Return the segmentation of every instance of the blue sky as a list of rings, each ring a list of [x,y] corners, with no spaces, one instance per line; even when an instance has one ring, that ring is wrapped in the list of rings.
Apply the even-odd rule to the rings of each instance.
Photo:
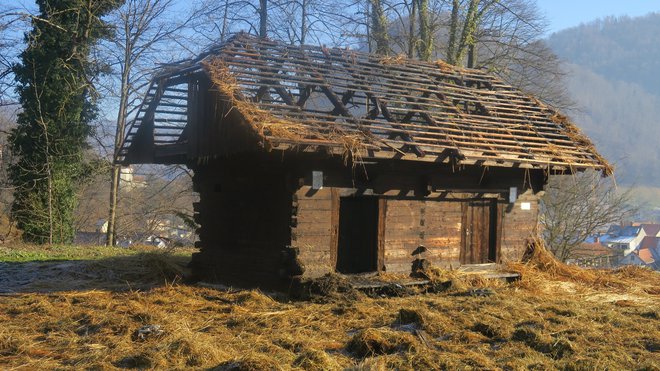
[[[660,0],[537,0],[538,7],[546,16],[549,22],[549,31],[550,33],[591,21],[600,18],[608,16],[615,16],[628,15],[632,17],[644,15],[651,12],[660,12]]]
[[[660,0],[537,0],[538,7],[547,17],[550,24],[548,30],[550,33],[591,21],[601,17],[627,15],[632,17],[644,15],[653,12],[660,12]],[[20,7],[21,5],[30,7],[34,7],[34,0],[0,0],[0,3],[9,2],[13,2]],[[188,0],[177,0],[182,4],[186,4]]]

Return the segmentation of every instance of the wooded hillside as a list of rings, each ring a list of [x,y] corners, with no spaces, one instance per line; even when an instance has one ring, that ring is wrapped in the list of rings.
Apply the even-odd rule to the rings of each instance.
[[[578,111],[572,115],[578,123],[596,143],[598,148],[609,159],[617,165],[617,179],[619,183],[652,186],[660,185],[660,149],[658,142],[660,127],[658,120],[660,109],[660,76],[656,73],[660,67],[660,14],[652,14],[636,18],[623,17],[600,20],[553,34],[548,41],[552,49],[567,62],[566,67],[570,74],[567,79],[569,91],[577,104]]]

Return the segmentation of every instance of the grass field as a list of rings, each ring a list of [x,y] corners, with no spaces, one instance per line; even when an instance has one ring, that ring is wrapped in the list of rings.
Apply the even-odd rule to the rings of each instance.
[[[21,246],[6,246],[0,245],[0,261],[5,262],[23,262],[44,261],[67,260],[95,260],[120,256],[124,256],[136,254],[140,250],[113,247],[87,246],[86,247],[65,245],[45,246],[19,245]]]
[[[437,272],[452,283],[445,292],[402,297],[372,298],[357,292],[339,293],[310,301],[290,301],[283,295],[269,295],[253,290],[216,289],[180,283],[176,277],[186,274],[184,266],[190,250],[172,254],[151,251],[113,250],[98,248],[56,247],[45,253],[35,248],[0,249],[0,284],[3,279],[2,272],[13,274],[42,264],[43,277],[33,271],[32,281],[5,285],[0,302],[0,369],[103,369],[124,368],[254,370],[291,369],[561,369],[584,370],[660,369],[660,274],[643,269],[627,268],[612,272],[586,271],[556,263],[541,251],[526,263],[510,264],[509,269],[523,273],[523,279],[513,284],[457,276],[451,272]]]

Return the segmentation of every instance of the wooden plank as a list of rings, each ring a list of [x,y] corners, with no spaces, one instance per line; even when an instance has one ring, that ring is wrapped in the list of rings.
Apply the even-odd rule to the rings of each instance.
[[[310,210],[302,210],[298,209],[296,220],[298,224],[324,224],[331,225],[331,210],[316,210],[318,209]]]
[[[332,204],[331,200],[304,199],[305,200],[300,200],[294,205],[297,207],[299,215],[303,215],[310,212],[331,212],[332,208]]]
[[[430,249],[437,248],[444,248],[448,247],[455,248],[453,247],[460,248],[461,244],[461,240],[460,231],[456,231],[458,232],[453,236],[431,237],[426,237],[424,241],[424,246]]]
[[[311,234],[322,234],[326,235],[331,236],[331,225],[330,221],[326,218],[325,222],[301,222],[299,221],[295,229],[296,233],[301,236]]]
[[[291,243],[292,245],[297,247],[302,246],[316,246],[320,249],[330,249],[330,234],[326,233],[300,233],[294,229],[291,233],[296,238]]]
[[[333,272],[336,268],[339,238],[340,199],[339,193],[337,188],[333,187],[331,191],[331,201],[332,205],[331,212],[331,224],[330,253],[330,262]]]
[[[325,188],[318,190],[314,190],[309,186],[304,186],[295,191],[299,201],[304,200],[332,200],[332,188]]]
[[[319,251],[306,249],[301,249],[298,257],[303,263],[307,267],[318,265],[330,265],[331,258],[330,253],[327,248],[323,251]]]
[[[385,241],[386,229],[390,227],[386,224],[387,207],[388,201],[380,197],[378,201],[378,222],[377,243],[378,247],[377,258],[377,270],[381,272],[384,268],[385,262]]]
[[[419,221],[414,221],[411,223],[387,223],[387,230],[385,234],[388,238],[390,238],[402,235],[408,235],[414,233],[418,234],[425,231],[425,227],[419,225]]]
[[[416,248],[418,246],[409,246],[409,248],[403,249],[396,249],[398,250],[389,249],[385,252],[384,256],[386,263],[390,263],[404,260],[412,262],[414,259],[412,253]]]
[[[404,273],[406,274],[411,272],[412,270],[412,263],[392,263],[386,262],[385,267],[385,271],[389,273]]]

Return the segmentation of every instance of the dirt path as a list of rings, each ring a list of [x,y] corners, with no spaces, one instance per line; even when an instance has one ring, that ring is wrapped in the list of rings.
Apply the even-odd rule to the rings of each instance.
[[[139,255],[115,257],[110,259],[25,262],[0,262],[0,293],[4,294],[19,293],[43,293],[65,291],[79,291],[100,289],[104,290],[121,291],[152,288],[169,282],[177,275],[185,270],[185,258],[180,262],[169,261],[162,256],[151,254],[143,255]]]
[[[0,263],[0,293],[50,292],[55,291],[64,291],[82,289],[87,289],[103,277],[103,272],[90,272],[90,262],[84,261],[66,261],[64,262],[34,262],[12,263]]]

